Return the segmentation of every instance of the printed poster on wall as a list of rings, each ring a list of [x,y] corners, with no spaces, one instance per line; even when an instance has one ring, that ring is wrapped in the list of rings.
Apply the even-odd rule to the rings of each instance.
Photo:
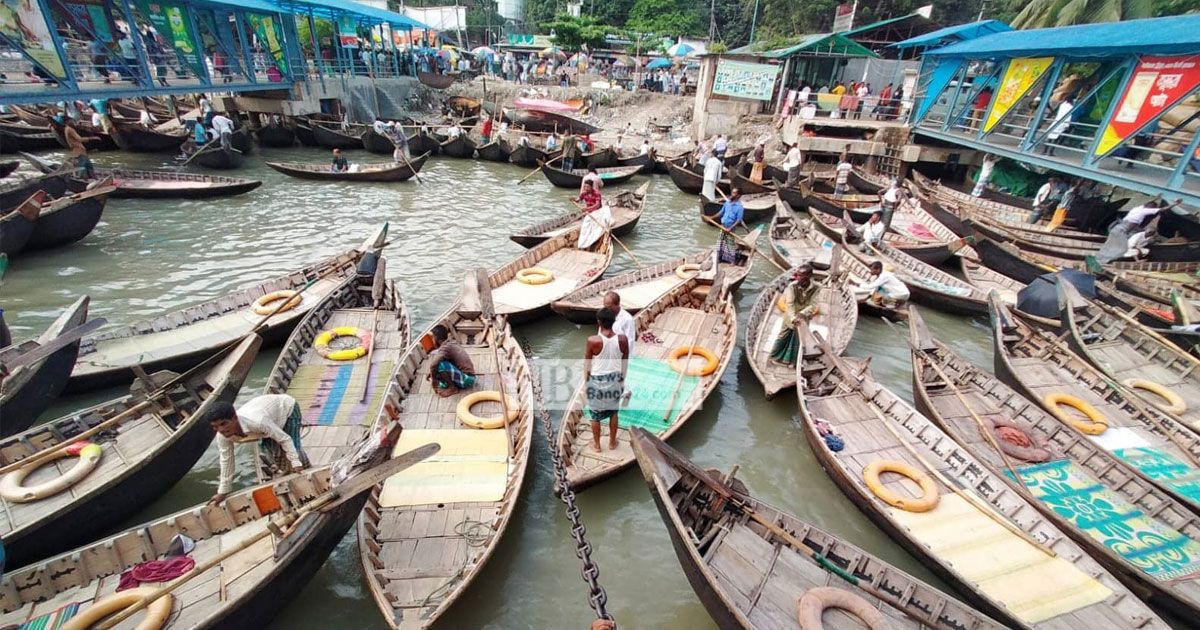
[[[358,47],[357,24],[353,16],[349,15],[341,15],[337,23],[339,42],[342,47]]]
[[[193,32],[191,26],[186,17],[185,9],[177,3],[157,2],[150,0],[138,0],[137,5],[142,14],[148,18],[154,29],[163,40],[171,44],[180,58],[194,76],[204,76],[204,67],[199,52],[198,39]]]
[[[281,74],[286,76],[288,72],[286,57],[282,41],[282,36],[280,25],[270,16],[252,13],[247,13],[250,23],[256,34],[260,45],[266,48],[268,54],[273,61],[276,68]]]
[[[986,118],[983,129],[985,133],[990,131],[1028,92],[1032,87],[1043,75],[1053,62],[1053,57],[1044,57],[1040,58],[1015,58],[1010,61],[1001,81],[1000,86],[992,101],[992,107]]]
[[[848,31],[852,29],[857,7],[857,2],[845,2],[837,5],[831,32],[836,33],[840,33]]]
[[[32,59],[52,76],[58,79],[66,79],[66,74],[64,64],[56,48],[52,37],[49,23],[44,15],[38,0],[0,0],[0,33]]]
[[[775,65],[747,63],[722,59],[718,61],[713,83],[712,94],[748,99],[770,101],[773,94],[775,81],[781,67]]]
[[[1119,100],[1116,111],[1106,127],[1096,147],[1096,156],[1103,156],[1116,148],[1119,144],[1145,127],[1149,121],[1176,104],[1200,84],[1200,56],[1181,56],[1177,57],[1142,57]]]
[[[112,32],[114,28],[111,16],[106,9],[102,0],[58,0],[54,6],[59,9],[68,21],[70,26],[80,33],[85,35],[87,39],[96,39],[102,42],[109,43],[113,42]]]

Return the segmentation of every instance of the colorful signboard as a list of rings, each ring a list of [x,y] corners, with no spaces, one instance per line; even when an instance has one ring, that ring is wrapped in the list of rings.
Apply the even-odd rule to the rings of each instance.
[[[1039,58],[1017,58],[1011,59],[992,102],[992,106],[987,115],[983,128],[984,133],[990,132],[1012,109],[1040,79],[1053,62],[1053,57],[1041,57]]]
[[[341,15],[337,23],[339,44],[343,47],[357,48],[359,44],[358,40],[357,25],[353,15]]]
[[[770,101],[773,95],[776,78],[780,71],[780,67],[776,65],[750,63],[719,59],[713,81],[712,94],[746,99]]]
[[[70,24],[76,31],[85,35],[87,39],[92,39],[107,43],[113,42],[112,33],[115,27],[110,14],[105,7],[103,0],[56,0],[54,7],[60,10]]]
[[[56,47],[51,32],[51,28],[38,0],[0,0],[0,34],[34,61],[43,69],[56,79],[66,79],[65,67]]]
[[[840,33],[852,30],[857,6],[857,1],[852,3],[846,2],[839,4],[836,8],[831,32],[836,33]]]
[[[1200,56],[1182,56],[1178,57],[1143,57],[1135,68],[1117,104],[1117,108],[1101,136],[1095,151],[1096,156],[1104,156],[1147,125],[1150,121],[1176,104],[1200,85]]]
[[[138,0],[137,5],[144,17],[149,20],[154,29],[163,40],[173,47],[181,61],[185,64],[193,75],[198,77],[204,75],[204,66],[200,52],[199,39],[193,31],[183,6],[173,2],[161,2],[153,0]]]
[[[259,45],[264,47],[273,64],[280,74],[284,76],[288,75],[288,67],[281,29],[277,21],[270,16],[256,13],[246,13],[250,23],[256,34]]]

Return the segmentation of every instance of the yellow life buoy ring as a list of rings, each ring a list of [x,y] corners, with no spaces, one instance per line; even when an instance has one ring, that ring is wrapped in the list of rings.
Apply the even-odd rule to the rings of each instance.
[[[481,402],[502,402],[501,394],[497,391],[480,391],[469,394],[460,400],[456,408],[456,416],[462,423],[475,428],[484,429],[493,429],[502,428],[505,424],[504,414],[486,418],[474,415],[470,410],[474,405]],[[511,422],[516,419],[519,411],[517,403],[509,396],[506,404],[508,415],[507,421]]]
[[[321,332],[314,340],[313,345],[319,355],[334,361],[345,361],[354,360],[366,355],[367,351],[365,336],[355,327],[344,326]],[[329,346],[332,341],[340,337],[357,337],[360,341],[360,345],[339,350],[330,350]]]
[[[68,450],[58,451],[53,458],[34,464],[27,465],[11,472],[0,481],[0,498],[16,503],[23,503],[35,501],[58,494],[82,480],[95,469],[104,451],[99,444],[87,443],[75,453]],[[44,464],[71,456],[77,456],[78,460],[73,467],[64,474],[42,483],[31,486],[23,485],[24,480]]]
[[[868,487],[879,499],[892,506],[911,512],[928,512],[935,508],[939,500],[939,492],[936,484],[930,476],[917,470],[906,463],[894,460],[876,460],[868,464],[863,472],[863,477]],[[883,485],[880,476],[883,472],[890,472],[907,477],[919,485],[922,493],[921,498],[911,499],[892,492]]]
[[[87,630],[110,616],[136,604],[144,597],[158,592],[159,587],[142,586],[137,588],[115,593],[96,602],[82,611],[59,628],[62,630]],[[144,619],[136,626],[135,630],[157,630],[162,628],[172,612],[173,604],[173,596],[168,593],[158,598],[149,605]]]
[[[275,312],[275,307],[267,305],[279,300],[287,300],[287,302],[280,308],[278,312],[285,312],[293,309],[299,305],[303,299],[296,290],[282,290],[269,292],[255,300],[252,306],[254,313],[261,315],[268,315]]]
[[[684,280],[687,280],[697,276],[700,270],[700,265],[696,263],[685,263],[677,267],[674,272],[677,277]]]
[[[1147,391],[1162,399],[1162,401],[1148,400],[1152,405],[1165,412],[1176,415],[1180,415],[1186,412],[1188,408],[1186,403],[1180,395],[1163,385],[1149,380],[1138,378],[1129,378],[1122,382],[1123,385],[1132,389]]]
[[[539,267],[531,267],[517,271],[516,279],[523,284],[534,285],[540,285],[549,283],[553,281],[554,277],[551,271],[547,269]]]
[[[680,346],[675,348],[670,352],[668,361],[671,367],[677,372],[685,372],[679,360],[689,355],[702,357],[706,362],[704,366],[697,368],[687,368],[686,374],[690,376],[706,376],[714,373],[719,364],[717,357],[713,352],[701,346]]]
[[[801,630],[822,630],[824,626],[821,619],[823,611],[829,608],[836,608],[842,610],[859,619],[871,630],[883,630],[888,627],[882,613],[868,601],[852,592],[833,587],[814,587],[805,592],[797,602],[797,616]]]
[[[1108,429],[1108,421],[1099,410],[1086,401],[1074,396],[1063,393],[1049,393],[1043,399],[1043,404],[1048,407],[1051,413],[1062,422],[1069,424],[1085,434],[1090,435],[1100,435]],[[1068,406],[1087,416],[1087,420],[1082,420],[1077,417],[1062,411],[1061,406]]]

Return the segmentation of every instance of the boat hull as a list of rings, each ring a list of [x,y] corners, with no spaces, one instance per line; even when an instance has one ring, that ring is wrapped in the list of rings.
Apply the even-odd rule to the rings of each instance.
[[[361,138],[335,131],[319,125],[313,128],[313,136],[318,146],[330,149],[350,150],[355,149],[360,149],[364,146]]]
[[[256,135],[260,144],[265,147],[280,148],[285,148],[293,146],[296,141],[296,133],[290,128],[281,124],[270,124],[260,128],[256,131]]]
[[[43,211],[34,226],[33,232],[23,251],[31,251],[64,246],[81,240],[91,233],[99,222],[107,201],[105,196],[85,198],[52,212]]]

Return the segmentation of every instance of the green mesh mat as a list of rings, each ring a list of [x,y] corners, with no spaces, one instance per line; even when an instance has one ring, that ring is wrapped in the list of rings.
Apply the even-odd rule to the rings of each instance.
[[[653,433],[661,433],[671,425],[700,382],[700,377],[684,376],[681,383],[678,373],[664,361],[634,358],[630,360],[626,378],[626,387],[632,394],[629,404],[620,408],[618,416],[619,425],[626,428],[637,426]],[[678,382],[679,388],[672,404],[672,394]]]
[[[1193,505],[1200,505],[1200,472],[1172,455],[1154,448],[1142,447],[1144,448],[1131,448],[1113,449],[1113,454],[1129,464],[1149,478],[1169,488],[1177,494],[1188,499]]]

